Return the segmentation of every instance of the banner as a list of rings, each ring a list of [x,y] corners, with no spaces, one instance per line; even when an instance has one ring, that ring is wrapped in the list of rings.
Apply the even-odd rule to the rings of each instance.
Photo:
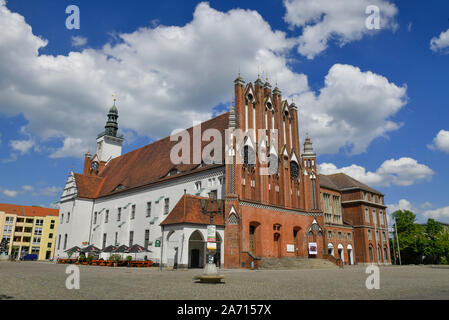
[[[208,225],[207,230],[207,249],[210,250],[216,250],[216,226],[214,225]]]
[[[308,244],[309,248],[309,254],[312,255],[317,255],[317,243],[313,242],[314,243],[310,243]]]

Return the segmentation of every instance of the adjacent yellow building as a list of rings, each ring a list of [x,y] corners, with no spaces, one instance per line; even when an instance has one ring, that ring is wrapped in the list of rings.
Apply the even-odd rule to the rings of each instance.
[[[26,206],[10,204],[0,204],[0,239],[5,239],[9,242],[8,247],[8,254],[18,259],[28,254],[38,254],[38,260],[45,260],[52,259],[54,255],[58,222],[59,210],[34,206]]]

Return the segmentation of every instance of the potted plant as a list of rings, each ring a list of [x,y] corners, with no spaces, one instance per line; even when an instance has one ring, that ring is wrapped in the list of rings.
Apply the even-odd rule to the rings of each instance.
[[[127,259],[126,257],[128,267],[130,267],[131,266],[132,256],[127,256]]]
[[[85,265],[87,264],[85,255],[83,254],[82,253],[79,257],[79,262],[84,265]]]
[[[91,255],[89,255],[87,259],[88,264],[91,265],[92,265],[92,261],[94,257]]]
[[[118,263],[121,259],[121,256],[118,254],[112,254],[110,257],[110,259],[113,263],[114,267],[117,267]]]

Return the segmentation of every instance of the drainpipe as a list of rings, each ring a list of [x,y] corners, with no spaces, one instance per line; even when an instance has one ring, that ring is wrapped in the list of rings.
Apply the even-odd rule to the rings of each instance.
[[[163,250],[163,243],[164,231],[164,227],[162,224],[162,228],[161,243],[161,251],[160,266],[160,271],[162,271],[162,266]]]
[[[94,209],[95,199],[93,199],[91,214],[90,224],[89,235],[88,245],[92,244],[91,243],[91,237],[92,229],[93,217],[93,213]],[[73,214],[73,209],[72,212]]]

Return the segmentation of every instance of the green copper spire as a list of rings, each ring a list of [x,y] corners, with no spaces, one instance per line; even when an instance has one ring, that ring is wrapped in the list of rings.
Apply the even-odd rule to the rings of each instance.
[[[117,136],[118,126],[118,110],[115,104],[116,100],[115,95],[113,101],[114,101],[113,105],[109,110],[108,115],[108,119],[105,128],[105,135],[115,137]]]

